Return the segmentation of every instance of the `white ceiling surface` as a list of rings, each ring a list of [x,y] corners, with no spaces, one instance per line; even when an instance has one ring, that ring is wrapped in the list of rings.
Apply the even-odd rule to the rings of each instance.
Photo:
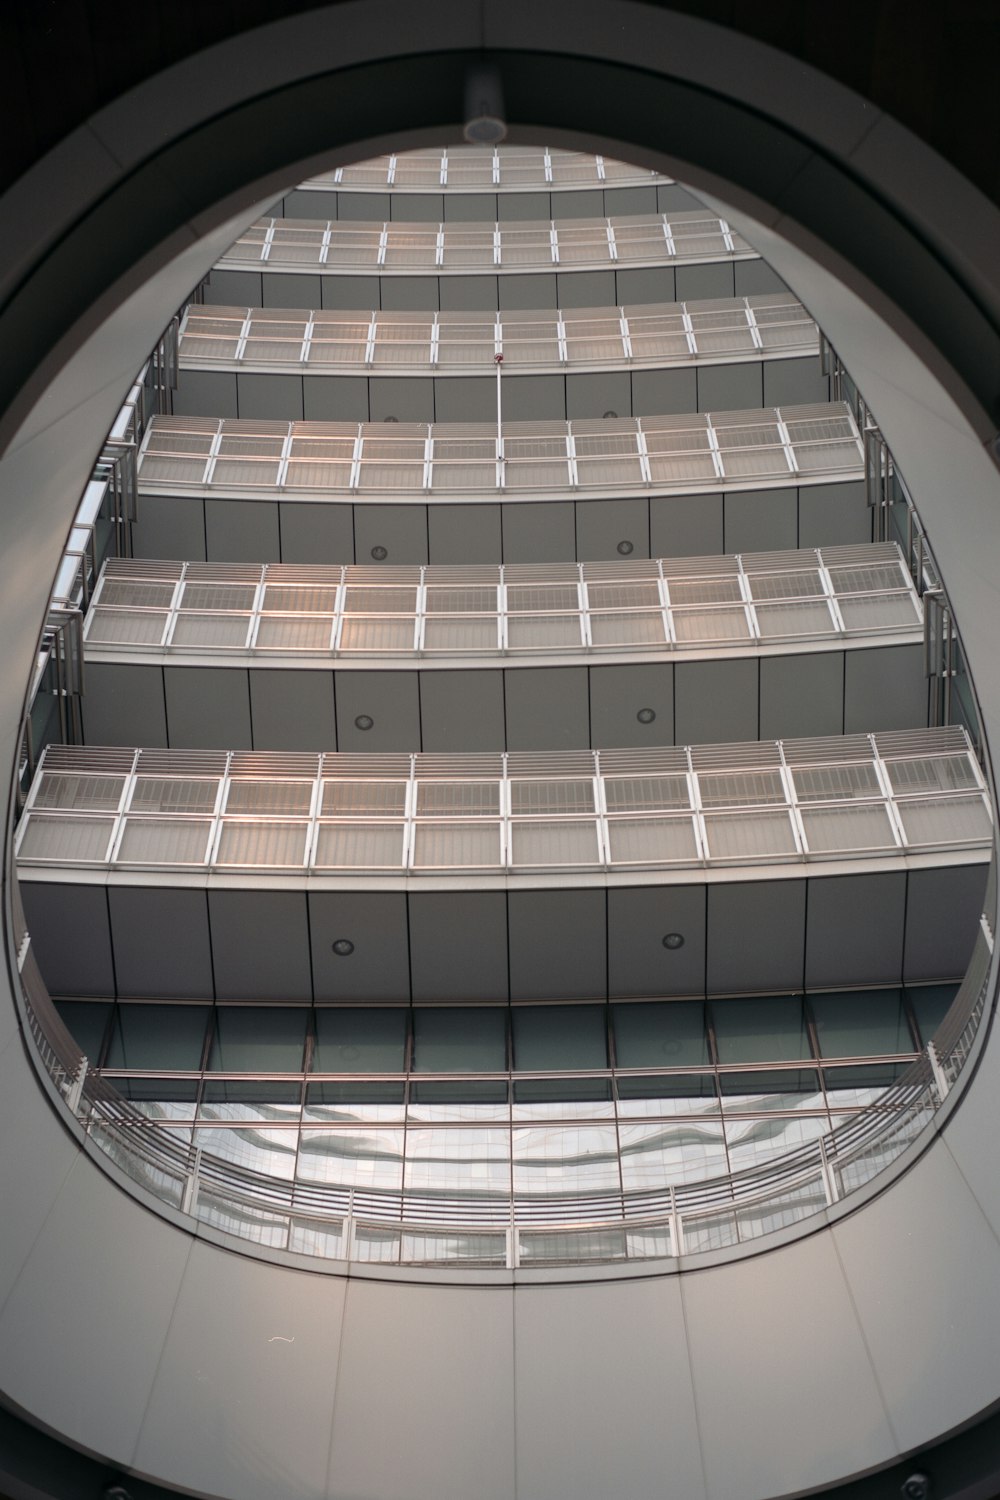
[[[611,1487],[640,1500],[664,1494],[664,1474],[690,1499],[733,1500],[797,1492],[886,1461],[968,1419],[1000,1393],[1000,1205],[992,1163],[1000,1052],[994,1043],[944,1134],[892,1189],[834,1228],[745,1261],[633,1283],[611,1276],[591,1286],[401,1285],[265,1266],[169,1227],[111,1184],[57,1122],[27,1068],[13,1006],[0,1011],[0,1130],[16,1146],[1,1157],[0,1381],[10,1400],[74,1442],[182,1486],[245,1500],[360,1494],[406,1500],[562,1496],[569,1473],[578,1500],[604,1500]],[[186,66],[213,69],[213,97],[280,82],[293,69],[291,37],[307,38],[310,71],[398,49],[535,45],[648,65],[660,55],[694,78],[778,112],[882,187],[884,202],[920,192],[917,222],[935,214],[934,162],[902,131],[801,67],[750,46],[751,62],[732,35],[688,18],[624,2],[601,7],[609,31],[588,10],[535,0],[488,0],[482,12],[452,0],[430,10],[382,1],[343,5],[327,35],[320,10],[242,38],[225,69],[208,53]],[[914,330],[899,330],[788,246],[778,212],[760,245],[825,325],[869,396],[911,482],[958,611],[989,735],[1000,735],[1000,661],[995,650],[1000,532],[996,469],[981,443],[991,420],[951,401],[906,346],[941,366]],[[114,319],[75,356],[21,430],[0,468],[0,533],[11,581],[3,597],[4,656],[0,665],[0,744],[13,764],[25,683],[49,584],[92,453],[160,320],[219,251],[201,244],[162,294]],[[164,83],[155,109],[141,91],[108,107],[79,155],[73,188],[85,202],[150,149],[151,133],[180,131],[200,94]],[[973,202],[965,275],[995,287],[996,216],[977,238]],[[817,154],[785,195],[789,213],[826,169]],[[248,67],[238,65],[255,42],[267,44]],[[110,372],[95,390],[93,368]],[[963,190],[944,170],[944,189]]]

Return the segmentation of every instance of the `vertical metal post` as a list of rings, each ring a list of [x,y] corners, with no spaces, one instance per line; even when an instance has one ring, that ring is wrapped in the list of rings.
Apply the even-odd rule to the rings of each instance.
[[[355,1191],[353,1187],[349,1190],[348,1207],[342,1226],[342,1258],[348,1262],[354,1260],[355,1246],[354,1200]]]
[[[827,1205],[831,1206],[838,1201],[840,1195],[838,1191],[835,1175],[828,1157],[825,1137],[820,1136],[819,1141],[821,1174]]]
[[[497,415],[497,430],[498,452],[502,443],[502,412],[501,389],[501,373],[504,356],[502,352],[494,355],[496,370],[496,393]]]
[[[185,1180],[181,1202],[181,1211],[188,1215],[194,1215],[197,1202],[202,1151],[202,1147],[196,1147],[191,1168]]]
[[[669,1189],[670,1207],[670,1222],[674,1256],[678,1258],[684,1255],[685,1251],[682,1219],[677,1207],[675,1186],[671,1185]]]
[[[81,1060],[77,1074],[66,1097],[66,1104],[71,1113],[76,1115],[79,1110],[89,1065],[85,1055]]]
[[[939,1058],[935,1044],[932,1040],[927,1046],[926,1052],[930,1065],[933,1080],[939,1096],[939,1100],[943,1102],[950,1090],[950,1085]]]

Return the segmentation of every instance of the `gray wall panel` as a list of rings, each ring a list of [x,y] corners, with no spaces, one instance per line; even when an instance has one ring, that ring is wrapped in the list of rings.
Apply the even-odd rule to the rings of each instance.
[[[658,212],[657,201],[658,186],[652,183],[647,186],[604,188],[604,216],[626,216],[635,215],[652,216]]]
[[[393,221],[432,223],[436,225],[443,221],[445,214],[444,202],[446,196],[441,193],[408,193],[404,195],[390,195],[390,210]]]
[[[428,505],[429,559],[436,564],[498,563],[502,562],[501,505],[488,502],[474,502],[470,504]]]
[[[727,493],[724,498],[724,552],[774,551],[797,548],[798,544],[797,493],[795,488]]]
[[[383,278],[377,276],[355,275],[322,276],[322,309],[332,309],[369,311],[380,308],[380,291]]]
[[[861,1213],[841,1220],[832,1232],[900,1449],[904,1451],[964,1421],[968,1413],[981,1409],[984,1393],[995,1390],[1000,1376],[1000,1351],[991,1308],[978,1307],[975,1297],[962,1295],[957,1284],[986,1287],[1000,1284],[1000,1247],[973,1195],[942,1142],[929,1146],[917,1173],[905,1174]],[[921,1318],[911,1316],[915,1305],[922,1308]]]
[[[634,416],[648,416],[666,414],[685,414],[697,411],[697,370],[693,367],[656,370],[633,370],[632,375],[632,411]]]
[[[498,275],[498,297],[500,310],[553,309],[557,307],[557,280],[555,271],[551,273]]]
[[[845,652],[845,702],[844,733],[870,732],[921,727],[928,723],[928,699],[927,682],[923,673],[923,647],[917,644],[879,647]]]
[[[617,305],[615,270],[584,272],[561,272],[557,274],[557,285],[558,305],[562,308],[578,307],[583,308],[613,307]]]
[[[289,218],[335,220],[338,215],[338,194],[334,191],[311,189],[307,190],[293,189],[284,195],[284,216]]]
[[[675,269],[677,301],[689,301],[734,297],[734,280],[733,265],[730,261],[694,265],[678,265]]]
[[[771,880],[763,879],[733,884],[715,884],[708,886],[708,947],[707,986],[709,993],[726,994],[772,990],[796,990],[802,986],[805,960],[805,919],[807,895],[805,880]]]
[[[753,740],[758,739],[758,662],[752,660],[677,662],[674,678],[675,736],[678,744],[691,744]]]
[[[249,673],[252,729],[255,750],[327,751],[336,750],[336,730],[333,679],[328,672],[250,668]]]
[[[235,372],[182,369],[178,373],[178,384],[171,394],[171,411],[176,414],[216,417],[238,417],[237,380]]]
[[[788,290],[780,277],[763,259],[734,262],[735,295],[739,297],[758,294],[767,294],[784,292]]]
[[[248,677],[246,670],[222,667],[171,667],[164,676],[169,744],[172,749],[191,749],[248,750],[253,748]]]
[[[207,284],[204,288],[204,301],[206,305],[258,307],[262,305],[262,273],[258,271],[241,271],[216,269],[212,270]]]
[[[383,310],[402,311],[438,311],[438,278],[430,276],[394,276],[381,278],[381,306]]]
[[[673,744],[673,667],[672,663],[652,662],[637,665],[599,666],[590,668],[590,744],[595,748],[623,747]],[[651,707],[656,717],[650,724],[637,721],[637,712]]]
[[[336,1393],[328,1493],[332,1496],[392,1496],[395,1500],[512,1500],[514,1492],[513,1290],[468,1287],[388,1286],[353,1280],[349,1283]],[[377,1413],[392,1411],[391,1439]],[[413,1357],[419,1348],[420,1379],[414,1379]]]
[[[730,1265],[721,1279],[714,1273],[682,1277],[681,1284],[708,1492],[716,1500],[748,1500],[747,1474],[753,1474],[753,1495],[792,1494],[842,1477],[848,1452],[852,1473],[874,1464],[895,1446],[846,1281],[828,1236],[819,1233],[794,1245]],[[821,1357],[805,1360],[801,1332],[806,1325]],[[871,1255],[871,1242],[865,1237],[872,1272],[886,1280],[886,1260]],[[779,1441],[775,1441],[774,1411],[785,1413]],[[784,1311],[776,1327],[770,1310],[779,1302]],[[786,1419],[793,1410],[799,1420]]]
[[[0,1200],[6,1207],[0,1218],[0,1307],[5,1303],[80,1149],[42,1095],[33,1069],[27,1066],[12,1007],[4,1005],[4,1013],[13,1024],[13,1033],[6,1044],[0,1044],[0,1136],[6,1143],[17,1142],[24,1134],[29,1117],[31,1150],[9,1149],[0,1154]],[[13,1359],[21,1358],[21,1350],[10,1350]]]
[[[300,273],[294,276],[263,271],[262,276],[263,306],[270,308],[290,308],[308,310],[321,308],[321,275]]]
[[[817,355],[781,360],[769,360],[764,363],[764,406],[776,406],[827,402],[829,398],[829,378],[821,373]]]
[[[658,557],[705,556],[723,551],[723,497],[721,493],[689,496],[650,496],[651,556]]]
[[[605,999],[607,986],[605,891],[599,890],[509,892],[508,915],[510,942],[510,992],[512,1000]]]
[[[35,956],[47,988],[53,995],[111,997],[116,992],[107,898],[104,886],[80,886],[24,881],[20,886],[27,927],[31,934]]]
[[[543,420],[548,419],[563,421],[566,416],[565,378],[562,374],[529,376],[507,375],[502,378],[502,413],[504,422]]]
[[[407,900],[403,892],[347,892],[313,891],[308,894],[309,922],[315,1002],[369,1003],[410,1001]],[[344,957],[333,953],[332,943],[343,938],[354,943],[354,952]]]
[[[295,502],[285,500],[279,506],[281,560],[289,563],[353,564],[355,560],[353,507],[349,504]]]
[[[280,561],[280,543],[277,501],[253,500],[229,500],[205,498],[206,557],[210,561],[259,563]]]
[[[751,409],[762,405],[763,382],[760,361],[726,365],[704,365],[697,368],[697,409],[702,412]]]
[[[615,272],[617,305],[635,305],[659,303],[671,303],[677,300],[674,268],[670,266],[661,266],[628,268],[619,266]]]
[[[204,890],[111,886],[108,894],[118,996],[144,998],[209,999],[213,992],[212,960],[206,896]]]
[[[521,668],[504,671],[507,744],[508,750],[566,750],[586,747],[589,736],[588,680],[586,667],[540,669]]]
[[[423,750],[433,752],[464,752],[497,751],[505,748],[504,688],[503,671],[449,670],[420,672],[420,701]]]
[[[979,927],[986,885],[987,865],[935,870],[911,870],[908,875],[903,977],[906,982],[960,978],[968,966]]]
[[[566,376],[566,414],[569,419],[603,418],[610,410],[622,418],[632,416],[632,400],[630,372],[625,370],[575,374],[571,373]]]
[[[310,375],[303,375],[303,412],[306,420],[367,422],[369,418],[369,403],[368,380],[362,376]]]
[[[308,1002],[312,999],[306,895],[305,891],[251,890],[210,890],[208,894],[216,999]]]
[[[204,502],[201,497],[141,495],[138,499],[136,520],[131,527],[133,555],[137,557],[186,561],[200,561],[205,559],[205,519]]]
[[[847,985],[900,984],[903,966],[903,942],[907,876],[902,873],[886,872],[877,874],[816,879],[809,881],[806,954],[806,984],[812,988],[835,988]]]
[[[369,382],[370,421],[377,422],[393,417],[400,423],[434,421],[433,400],[433,385],[431,381],[420,377],[407,377],[371,376]]]
[[[507,1001],[509,994],[506,898],[503,892],[415,892],[409,897],[412,992],[414,1002],[428,1003],[476,1000]]]
[[[348,190],[337,193],[337,219],[355,222],[380,223],[390,220],[392,197],[390,191],[378,192],[353,193]]]
[[[445,221],[496,223],[498,214],[497,193],[443,193],[443,213]],[[476,281],[478,277],[453,277],[448,279],[455,282],[462,281]]]
[[[705,986],[706,891],[702,886],[663,886],[628,889],[615,888],[608,891],[608,959],[609,999],[620,999],[703,994]],[[666,949],[662,939],[669,933],[678,933],[685,939],[682,948]]]
[[[164,748],[168,743],[163,674],[159,666],[86,663],[86,690],[82,698],[84,742],[90,745],[119,745]]]
[[[760,737],[764,739],[837,735],[843,732],[844,651],[823,653],[762,657],[760,661]]]
[[[420,749],[420,723],[417,675],[406,671],[359,671],[338,673],[336,684],[337,738],[339,750],[377,753],[385,751],[415,752]],[[354,721],[362,715],[374,720],[368,730],[360,729]]]
[[[497,276],[446,276],[439,279],[439,296],[441,310],[470,311],[495,311],[498,307]]]
[[[36,1420],[48,1426],[70,1442],[127,1464],[134,1450],[192,1242],[189,1237],[167,1229],[155,1214],[140,1212],[119,1187],[79,1155],[60,1191],[0,1317],[0,1377],[6,1390],[14,1384]],[[39,1337],[39,1309],[43,1305],[59,1331],[60,1358],[53,1359],[51,1340]],[[127,1257],[109,1257],[104,1247],[117,1239],[129,1248]],[[66,1275],[66,1253],[70,1244],[79,1275]],[[81,1381],[80,1370],[90,1365],[92,1377]],[[122,1326],[131,1330],[127,1339],[117,1337]]]
[[[553,220],[566,219],[581,219],[605,216],[604,191],[600,189],[583,191],[563,192],[554,192],[550,195],[551,203],[551,216]]]
[[[246,1500],[273,1500],[278,1490],[289,1496],[324,1496],[345,1289],[345,1282],[288,1271],[276,1276],[273,1268],[240,1256],[227,1257],[228,1271],[220,1276],[219,1253],[214,1247],[195,1244],[173,1312],[137,1450],[136,1464],[154,1472],[168,1472],[179,1486],[240,1494]],[[218,1405],[205,1397],[208,1388],[226,1391],[225,1439],[220,1437]],[[212,1337],[220,1317],[232,1331],[224,1343]]]
[[[237,375],[237,398],[240,418],[261,419],[270,420],[274,419],[301,420],[303,415],[303,391],[301,374],[278,374],[239,371]]]
[[[552,501],[526,504],[503,504],[502,509],[503,561],[509,563],[562,562],[576,558],[575,511],[572,501]]]
[[[617,560],[618,555],[637,559],[649,556],[649,517],[648,502],[645,496],[607,500],[577,501],[576,506],[577,555],[580,561],[601,560]],[[626,544],[628,549],[622,553],[619,549],[620,544]]]
[[[615,1494],[633,1500],[663,1500],[666,1494],[697,1500],[705,1494],[679,1287],[676,1280],[607,1287],[595,1298],[592,1288],[521,1288],[515,1300],[515,1387],[517,1406],[517,1492],[536,1500],[606,1500]],[[662,1414],[660,1421],[650,1416],[653,1409]]]
[[[703,206],[702,200],[689,190],[678,183],[657,184],[657,212],[683,212],[695,210]]]
[[[384,562],[389,567],[405,564],[427,563],[427,511],[423,505],[388,504],[384,505],[360,505],[355,507],[354,517],[355,549],[359,565],[370,566],[374,563]],[[373,547],[384,547],[387,554],[385,558],[372,557]]]
[[[496,422],[496,381],[491,377],[468,376],[463,378],[445,378],[434,381],[435,421],[440,422]]]
[[[547,192],[505,192],[497,194],[498,215],[500,221],[511,220],[545,220],[551,218],[551,194]]]
[[[799,545],[803,547],[849,545],[872,541],[872,510],[867,506],[863,480],[828,484],[801,486],[799,490]]]

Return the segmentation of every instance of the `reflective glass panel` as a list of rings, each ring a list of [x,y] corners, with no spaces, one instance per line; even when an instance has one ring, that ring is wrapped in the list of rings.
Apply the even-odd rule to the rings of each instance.
[[[607,1066],[606,1006],[556,1006],[513,1007],[512,1014],[515,1069],[537,1071],[565,1069],[601,1069]]]
[[[198,1070],[201,1066],[206,1024],[211,1012],[209,1006],[151,1005],[119,1003],[116,1012],[106,1066],[116,1068]]]
[[[825,1109],[818,1073],[811,1069],[747,1071],[729,1073],[720,1071],[719,1080],[724,1113]]]
[[[56,1011],[91,1065],[96,1065],[100,1060],[100,1053],[112,1005],[110,1002],[76,1002],[54,1001]]]
[[[873,1102],[887,1089],[891,1087],[906,1070],[906,1065],[886,1063],[868,1066],[824,1068],[824,1081],[831,1110],[863,1107]]]
[[[300,1179],[349,1188],[391,1190],[401,1189],[403,1170],[403,1128],[358,1129],[354,1128],[325,1129],[321,1127],[303,1126],[295,1175]]]
[[[211,1071],[257,1072],[300,1071],[303,1066],[303,1053],[308,1010],[301,1007],[222,1007],[216,1011],[216,1032],[212,1044],[209,1065]]]
[[[307,1084],[304,1122],[322,1124],[375,1122],[380,1121],[392,1122],[403,1119],[405,1085],[400,1081],[352,1082],[327,1081]]]
[[[809,1002],[815,1020],[821,1056],[825,1058],[867,1056],[913,1052],[914,1046],[906,1019],[901,992],[896,989],[810,996]]]
[[[576,1194],[616,1191],[620,1185],[615,1125],[538,1126],[515,1127],[513,1131],[513,1176],[515,1193],[527,1195]]]
[[[720,1063],[736,1063],[796,1060],[809,1057],[811,1052],[801,996],[775,998],[715,1000],[711,1007]]]
[[[795,1150],[822,1135],[830,1126],[825,1114],[792,1118],[770,1117],[726,1121],[726,1135],[731,1172],[740,1171]]]
[[[316,1043],[312,1069],[317,1072],[402,1072],[405,1065],[405,1050],[408,1010],[401,1008],[320,1007],[315,1011]]]
[[[413,1011],[414,1042],[413,1069],[418,1072],[484,1072],[503,1071],[507,1068],[506,1047],[507,1009],[498,1007],[420,1007]]]
[[[624,1122],[620,1125],[622,1182],[625,1191],[656,1190],[669,1185],[702,1180],[723,1175],[728,1169],[722,1122],[706,1121],[656,1124]]]
[[[696,1074],[673,1074],[657,1076],[632,1076],[619,1074],[616,1078],[618,1098],[618,1112],[620,1117],[644,1117],[717,1113],[719,1109],[716,1078],[714,1071]]]
[[[470,1128],[419,1128],[410,1126],[406,1135],[405,1187],[409,1191],[476,1197],[508,1194],[510,1189],[510,1137],[507,1129]]]
[[[617,1066],[623,1068],[668,1066],[697,1066],[709,1063],[709,1056],[703,1002],[684,1002],[636,1004],[619,1004],[611,1007]]]
[[[925,1046],[934,1036],[941,1024],[958,990],[958,986],[953,984],[921,987],[910,989],[907,993],[916,1017],[922,1041]]]

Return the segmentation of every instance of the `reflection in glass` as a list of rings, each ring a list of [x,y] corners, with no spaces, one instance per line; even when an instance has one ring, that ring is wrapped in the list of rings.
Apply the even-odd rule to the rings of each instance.
[[[408,1191],[446,1194],[470,1197],[499,1196],[506,1198],[510,1190],[510,1138],[507,1129],[469,1128],[445,1128],[437,1129],[409,1127],[406,1137],[405,1186]]]
[[[785,1117],[768,1117],[756,1119],[726,1120],[726,1139],[729,1151],[730,1168],[734,1173],[790,1152],[822,1135],[828,1129],[828,1120],[825,1114],[791,1118]]]
[[[713,1071],[695,1074],[678,1074],[655,1076],[640,1076],[618,1075],[616,1081],[618,1096],[618,1112],[620,1117],[683,1116],[719,1113],[716,1079]]]
[[[825,1105],[820,1085],[818,1072],[812,1069],[787,1069],[721,1073],[719,1079],[724,1114],[739,1112],[825,1110]]]
[[[515,1193],[530,1196],[586,1194],[619,1190],[619,1178],[616,1131],[614,1125],[601,1126],[582,1125],[577,1126],[517,1128],[513,1130],[513,1176]]]
[[[288,1181],[294,1174],[297,1139],[297,1131],[293,1128],[262,1127],[242,1127],[216,1128],[200,1126],[195,1129],[194,1145],[239,1167]]]
[[[611,1008],[617,1064],[621,1068],[699,1066],[709,1063],[708,1043],[702,1001],[636,1004],[617,1004]]]
[[[831,1110],[857,1108],[873,1103],[887,1089],[891,1087],[906,1070],[906,1065],[888,1063],[869,1066],[845,1067],[828,1067],[823,1070],[824,1081]]]
[[[624,1121],[620,1125],[622,1182],[625,1191],[656,1190],[665,1186],[701,1180],[722,1175],[728,1170],[722,1123],[708,1120],[656,1124]]]
[[[612,1088],[610,1077],[562,1077],[514,1080],[514,1118],[549,1118],[562,1116],[613,1117]]]
[[[348,1082],[327,1081],[308,1084],[303,1118],[306,1123],[328,1124],[401,1121],[404,1113],[404,1085],[402,1081]]]
[[[334,1130],[311,1126],[303,1126],[296,1175],[300,1180],[358,1189],[398,1190],[402,1187],[403,1167],[403,1128],[352,1129],[347,1127]]]

